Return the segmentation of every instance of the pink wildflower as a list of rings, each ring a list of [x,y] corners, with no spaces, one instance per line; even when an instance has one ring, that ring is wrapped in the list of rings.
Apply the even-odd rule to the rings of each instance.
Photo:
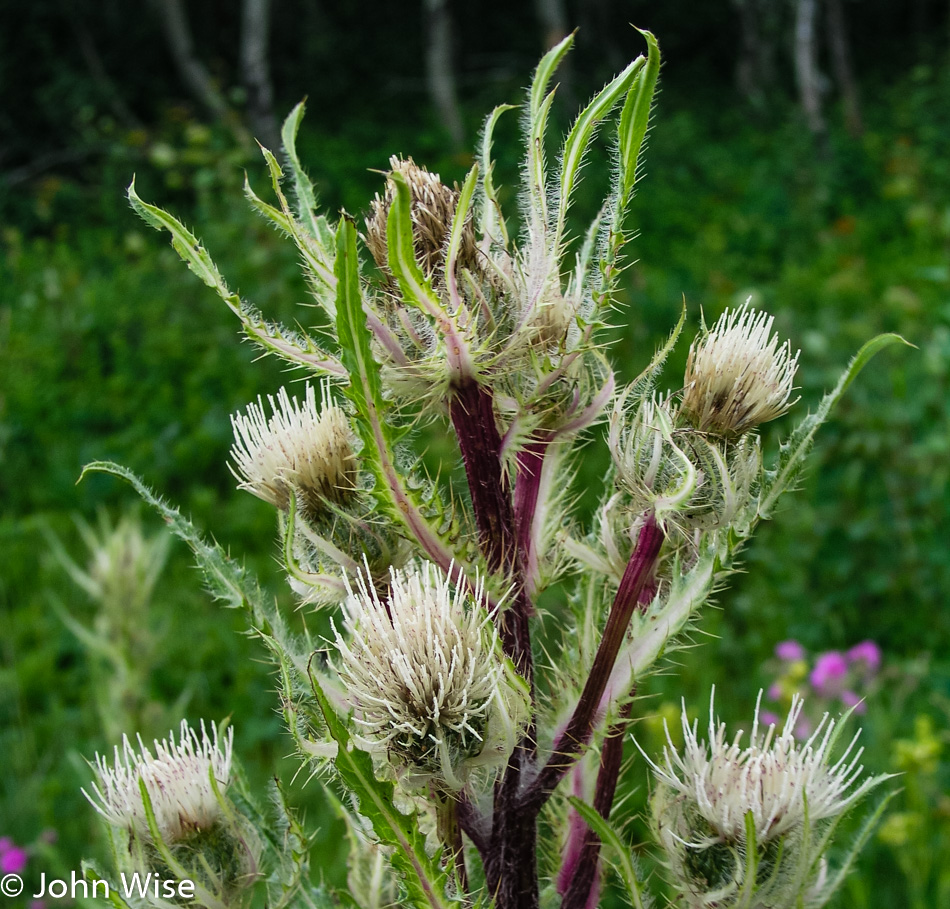
[[[852,647],[847,653],[848,662],[863,662],[868,672],[872,673],[876,672],[880,665],[881,661],[881,651],[878,645],[872,640],[866,640]]]
[[[816,661],[810,676],[810,683],[816,692],[823,697],[835,697],[839,692],[838,682],[846,675],[848,668],[848,662],[844,655],[837,651],[830,651],[819,656]]]
[[[802,645],[798,642],[794,640],[787,640],[778,644],[775,649],[775,655],[781,660],[787,662],[794,662],[805,658],[805,651]]]
[[[0,871],[4,874],[17,874],[24,868],[28,860],[27,852],[14,844],[10,838],[5,837],[0,840]]]
[[[767,727],[772,726],[778,727],[780,725],[781,721],[780,717],[772,711],[760,711],[760,720],[763,726]]]

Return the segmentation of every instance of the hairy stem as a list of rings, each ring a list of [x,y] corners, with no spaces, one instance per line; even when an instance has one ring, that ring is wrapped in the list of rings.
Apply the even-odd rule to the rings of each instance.
[[[552,755],[525,795],[525,804],[542,806],[574,762],[591,737],[599,706],[634,611],[640,603],[641,592],[652,579],[656,563],[665,536],[651,512],[647,517],[618,588],[591,670],[573,713],[565,728],[554,744]]]
[[[533,691],[533,669],[529,625],[531,603],[525,588],[522,564],[510,487],[501,463],[502,440],[497,428],[491,391],[472,381],[454,389],[450,404],[450,414],[464,462],[482,552],[490,571],[514,586],[508,606],[498,615],[503,648]],[[487,883],[498,909],[536,909],[539,904],[536,851],[537,835],[537,810],[521,810],[518,797],[524,768],[533,761],[536,748],[536,732],[532,721],[524,738],[514,750],[505,773],[496,784],[490,840],[482,851]]]
[[[461,830],[458,814],[459,803],[453,795],[446,794],[438,797],[437,804],[437,826],[440,839],[453,858],[458,888],[460,893],[468,893],[468,881]]]
[[[508,481],[503,473],[500,456],[502,442],[495,420],[491,390],[471,381],[454,390],[450,405],[450,415],[458,439],[467,477],[482,552],[492,573],[500,575],[514,586],[509,605],[499,616],[501,637],[505,651],[512,659],[522,676],[533,686],[533,669],[528,622],[531,606],[524,589],[515,530],[515,521]]]
[[[514,495],[514,513],[518,548],[527,579],[537,575],[537,560],[538,556],[535,545],[534,522],[540,491],[544,461],[550,439],[546,433],[544,438],[531,441],[517,455],[518,471]]]
[[[621,767],[623,754],[623,737],[632,709],[632,697],[624,706],[619,719],[608,731],[601,751],[600,766],[597,778],[593,806],[605,820],[609,819]],[[584,839],[573,875],[564,893],[561,909],[584,909],[589,904],[593,887],[596,883],[601,843],[599,837],[584,824],[583,831]]]

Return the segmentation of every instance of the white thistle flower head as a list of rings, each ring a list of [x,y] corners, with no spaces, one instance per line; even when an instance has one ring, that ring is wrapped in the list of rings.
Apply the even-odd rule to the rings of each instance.
[[[92,793],[82,791],[95,809],[114,827],[127,830],[148,840],[151,836],[140,786],[143,782],[154,815],[157,829],[165,843],[173,844],[212,827],[221,815],[220,796],[228,786],[232,751],[233,729],[220,741],[215,726],[210,738],[202,721],[200,735],[183,720],[177,743],[172,732],[165,741],[154,741],[154,755],[138,736],[138,750],[124,736],[122,750],[115,748],[113,765],[109,766],[105,756],[96,755],[95,767],[98,780],[92,787]],[[218,787],[217,795],[211,781],[212,775]]]
[[[746,305],[738,309],[726,310],[710,331],[704,331],[692,342],[687,363],[681,409],[690,422],[700,430],[728,437],[740,435],[784,414],[795,402],[790,400],[799,354],[792,355],[789,340],[780,346],[777,334],[771,334],[774,318],[766,312],[757,312]]]
[[[715,722],[712,691],[707,742],[699,741],[697,721],[690,725],[683,704],[682,721],[684,745],[680,753],[668,734],[661,764],[650,762],[659,785],[652,802],[654,830],[666,853],[672,874],[691,906],[733,906],[738,899],[742,905],[780,907],[796,905],[802,893],[816,899],[825,882],[819,859],[822,837],[813,833],[844,813],[887,776],[861,779],[864,768],[859,763],[863,750],[855,747],[859,732],[837,758],[831,757],[841,729],[827,714],[807,741],[797,742],[793,733],[804,703],[796,696],[780,735],[773,724],[763,731],[759,724],[760,692],[748,744],[742,746],[742,730],[728,741],[725,724]],[[755,873],[750,881],[746,876],[752,854]]]
[[[239,486],[282,510],[289,507],[290,493],[293,489],[305,514],[314,517],[325,511],[327,502],[344,505],[352,496],[356,486],[357,464],[353,448],[354,437],[343,410],[331,401],[328,382],[323,385],[322,408],[318,410],[313,386],[307,384],[303,405],[289,396],[285,388],[281,388],[276,398],[268,396],[272,416],[266,418],[262,401],[248,406],[247,413],[231,415],[235,438],[231,453],[235,465],[231,471],[240,482]]]
[[[476,770],[504,767],[527,718],[526,685],[502,653],[497,633],[484,604],[484,590],[481,581],[471,593],[461,585],[455,587],[429,563],[391,570],[390,590],[384,603],[363,574],[344,604],[346,636],[335,629],[342,681],[352,702],[361,745],[389,763],[408,790],[430,784],[444,791],[460,791]]]

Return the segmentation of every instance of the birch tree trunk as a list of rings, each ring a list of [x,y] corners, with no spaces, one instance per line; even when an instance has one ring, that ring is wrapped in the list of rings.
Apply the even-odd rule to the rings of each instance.
[[[827,24],[832,68],[842,99],[846,127],[852,138],[858,138],[863,132],[863,128],[858,87],[852,64],[844,10],[842,0],[826,0]]]
[[[825,136],[826,126],[822,112],[820,76],[818,64],[817,23],[818,15],[818,0],[795,0],[794,51],[795,71],[800,101],[809,130],[816,136]]]
[[[452,33],[449,0],[425,0],[425,9],[427,20],[426,77],[429,94],[443,125],[449,134],[456,152],[463,148],[465,136],[457,95],[452,60]]]
[[[736,67],[736,85],[741,95],[754,106],[761,107],[765,104],[766,97],[775,80],[775,37],[772,18],[767,6],[772,0],[740,0],[732,0],[739,17],[740,34],[739,51]]]
[[[181,0],[153,0],[153,4],[159,14],[163,28],[174,63],[184,83],[194,98],[214,117],[224,119],[228,112],[228,106],[222,94],[218,91],[205,67],[195,54],[192,35]]]
[[[254,135],[265,147],[275,150],[279,147],[279,135],[273,109],[273,90],[270,72],[268,48],[270,17],[270,0],[243,0],[240,47],[242,81],[247,92],[247,109],[249,122]]]

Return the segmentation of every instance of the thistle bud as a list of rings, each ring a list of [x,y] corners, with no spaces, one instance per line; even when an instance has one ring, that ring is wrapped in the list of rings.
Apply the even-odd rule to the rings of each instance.
[[[631,419],[623,413],[623,400],[617,402],[611,421],[610,445],[621,488],[629,497],[632,510],[639,515],[651,509],[669,528],[681,530],[712,529],[741,523],[746,516],[761,470],[759,439],[741,439],[727,444],[689,426],[677,425],[673,402],[670,398],[654,398],[642,401]]]
[[[689,455],[678,443],[670,399],[654,397],[641,402],[631,419],[626,418],[623,399],[616,403],[611,419],[609,442],[619,481],[632,498],[635,510],[641,512],[651,509],[660,517],[675,511],[687,508],[696,491],[697,483],[697,471]]]
[[[699,430],[726,437],[741,435],[784,414],[795,403],[790,400],[799,353],[792,356],[789,341],[780,346],[777,334],[770,336],[774,317],[744,306],[724,313],[710,331],[703,331],[691,345],[686,370],[681,412]]]
[[[222,743],[215,728],[210,738],[202,721],[200,735],[183,720],[177,742],[172,732],[165,741],[154,741],[154,755],[139,737],[137,750],[125,736],[121,752],[116,746],[113,765],[97,753],[95,764],[97,780],[84,795],[119,837],[113,837],[118,869],[156,873],[161,879],[173,875],[195,883],[197,900],[205,905],[224,902],[227,906],[255,880],[258,851],[254,835],[225,796],[230,774],[233,733],[231,729]]]
[[[313,387],[307,384],[303,405],[281,388],[276,399],[268,395],[272,415],[266,419],[262,400],[248,406],[247,413],[231,416],[235,439],[231,452],[235,465],[231,471],[240,482],[239,486],[282,510],[288,509],[291,489],[295,490],[305,514],[312,517],[325,511],[327,502],[344,505],[356,491],[357,463],[353,448],[354,437],[343,410],[331,402],[328,385],[324,384],[322,409],[318,412]]]
[[[445,250],[460,192],[442,183],[439,176],[415,164],[411,157],[405,160],[393,155],[390,160],[391,172],[401,174],[408,184],[412,200],[411,209],[415,255],[426,275],[430,276],[444,265]],[[378,268],[388,271],[387,230],[388,217],[396,192],[393,182],[389,178],[383,197],[377,194],[366,222],[366,243]],[[470,218],[464,232],[460,260],[462,264],[471,264],[475,258],[474,230]]]
[[[676,749],[668,732],[661,765],[651,763],[658,783],[652,802],[653,829],[665,851],[671,876],[690,907],[791,907],[801,904],[820,906],[830,895],[821,852],[828,847],[820,833],[887,776],[859,781],[864,769],[858,763],[863,749],[855,749],[856,736],[833,764],[831,756],[840,731],[827,714],[807,742],[797,743],[793,732],[803,705],[797,697],[779,736],[773,724],[764,732],[760,729],[758,703],[747,748],[741,746],[742,731],[728,742],[724,724],[715,724],[712,698],[707,742],[699,743],[697,725],[689,725],[684,706],[682,716],[684,743],[682,754]]]
[[[363,576],[344,605],[346,637],[336,631],[340,676],[351,700],[362,746],[387,761],[408,790],[429,784],[441,792],[461,790],[476,770],[504,767],[527,717],[526,685],[501,652],[498,636],[484,603],[482,585],[470,593],[460,586],[453,591],[447,578],[438,578],[432,564],[391,571],[390,591],[384,603]]]

